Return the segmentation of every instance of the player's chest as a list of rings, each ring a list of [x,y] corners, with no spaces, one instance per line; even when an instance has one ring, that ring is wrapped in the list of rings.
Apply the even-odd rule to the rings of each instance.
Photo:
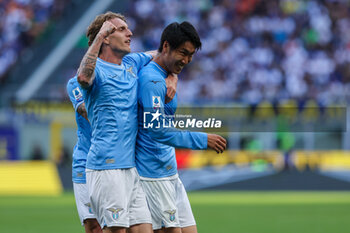
[[[136,88],[137,82],[137,74],[136,76],[134,67],[130,66],[123,69],[121,69],[109,70],[104,73],[102,80],[102,84],[105,86],[113,88],[128,89],[130,89],[134,87]]]

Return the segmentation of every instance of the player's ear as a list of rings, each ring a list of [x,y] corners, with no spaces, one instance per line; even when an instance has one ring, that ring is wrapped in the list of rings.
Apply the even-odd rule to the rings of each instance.
[[[170,51],[170,46],[168,42],[166,41],[164,41],[163,46],[163,50],[166,54],[167,53]]]

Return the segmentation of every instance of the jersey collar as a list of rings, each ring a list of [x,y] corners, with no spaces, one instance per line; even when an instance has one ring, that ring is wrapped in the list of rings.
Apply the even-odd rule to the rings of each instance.
[[[122,66],[122,64],[120,65],[113,63],[108,62],[101,59],[102,58],[97,57],[97,61],[100,62],[105,65],[113,67],[118,67],[118,68]]]
[[[168,74],[165,69],[164,69],[157,63],[153,61],[150,62],[155,65],[162,74],[166,77],[168,76]]]

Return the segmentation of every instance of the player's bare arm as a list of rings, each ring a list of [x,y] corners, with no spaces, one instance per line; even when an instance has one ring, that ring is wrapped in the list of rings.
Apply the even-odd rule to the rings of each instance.
[[[153,60],[158,54],[158,51],[156,50],[150,50],[152,51],[148,51],[144,53],[151,55]]]
[[[167,91],[165,99],[165,103],[169,103],[174,97],[176,93],[177,87],[178,78],[177,74],[172,73],[174,74],[169,74],[167,78],[165,79],[166,83]]]
[[[85,103],[82,103],[82,104],[78,106],[77,112],[82,116],[88,121],[87,112],[85,107]]]
[[[223,153],[223,152],[226,148],[226,143],[227,145],[226,139],[218,135],[214,134],[207,134],[208,140],[207,147],[212,149],[216,151],[218,153]]]
[[[79,84],[84,88],[85,88],[89,87],[92,83],[94,78],[94,72],[96,64],[96,61],[99,54],[99,52],[105,38],[106,38],[116,30],[116,28],[111,22],[107,21],[102,25],[102,26],[99,32],[83,58],[80,65],[77,76]]]

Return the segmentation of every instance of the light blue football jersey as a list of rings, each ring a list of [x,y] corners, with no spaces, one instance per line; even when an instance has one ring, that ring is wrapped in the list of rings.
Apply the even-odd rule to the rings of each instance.
[[[121,65],[110,63],[98,58],[96,63],[95,72],[95,78],[92,85],[88,88],[83,90],[88,116],[92,129],[92,133],[91,146],[88,154],[86,167],[93,170],[116,169],[135,167],[135,147],[137,132],[137,101],[138,71],[151,60],[152,56],[144,53],[135,53],[124,56]]]
[[[77,142],[74,148],[73,154],[72,175],[72,179],[74,183],[86,183],[86,177],[85,172],[87,155],[90,147],[91,134],[91,130],[90,123],[81,115],[77,111],[78,107],[84,102],[84,97],[83,99],[82,91],[77,81],[77,77],[69,79],[67,86],[67,92],[75,110],[75,116],[77,127]]]
[[[152,61],[147,66],[143,67],[139,73],[138,106],[139,104],[138,122],[139,130],[137,138],[136,151],[136,166],[141,177],[158,178],[173,176],[177,173],[177,166],[174,147],[180,148],[203,149],[207,148],[207,133],[185,131],[174,128],[167,128],[161,127],[156,129],[155,127],[149,128],[144,127],[144,123],[148,124],[147,119],[148,116],[157,116],[151,114],[159,112],[162,116],[160,116],[160,122],[163,116],[175,115],[177,107],[177,94],[171,102],[164,104],[167,89],[165,79],[168,76],[166,71],[156,63]]]

